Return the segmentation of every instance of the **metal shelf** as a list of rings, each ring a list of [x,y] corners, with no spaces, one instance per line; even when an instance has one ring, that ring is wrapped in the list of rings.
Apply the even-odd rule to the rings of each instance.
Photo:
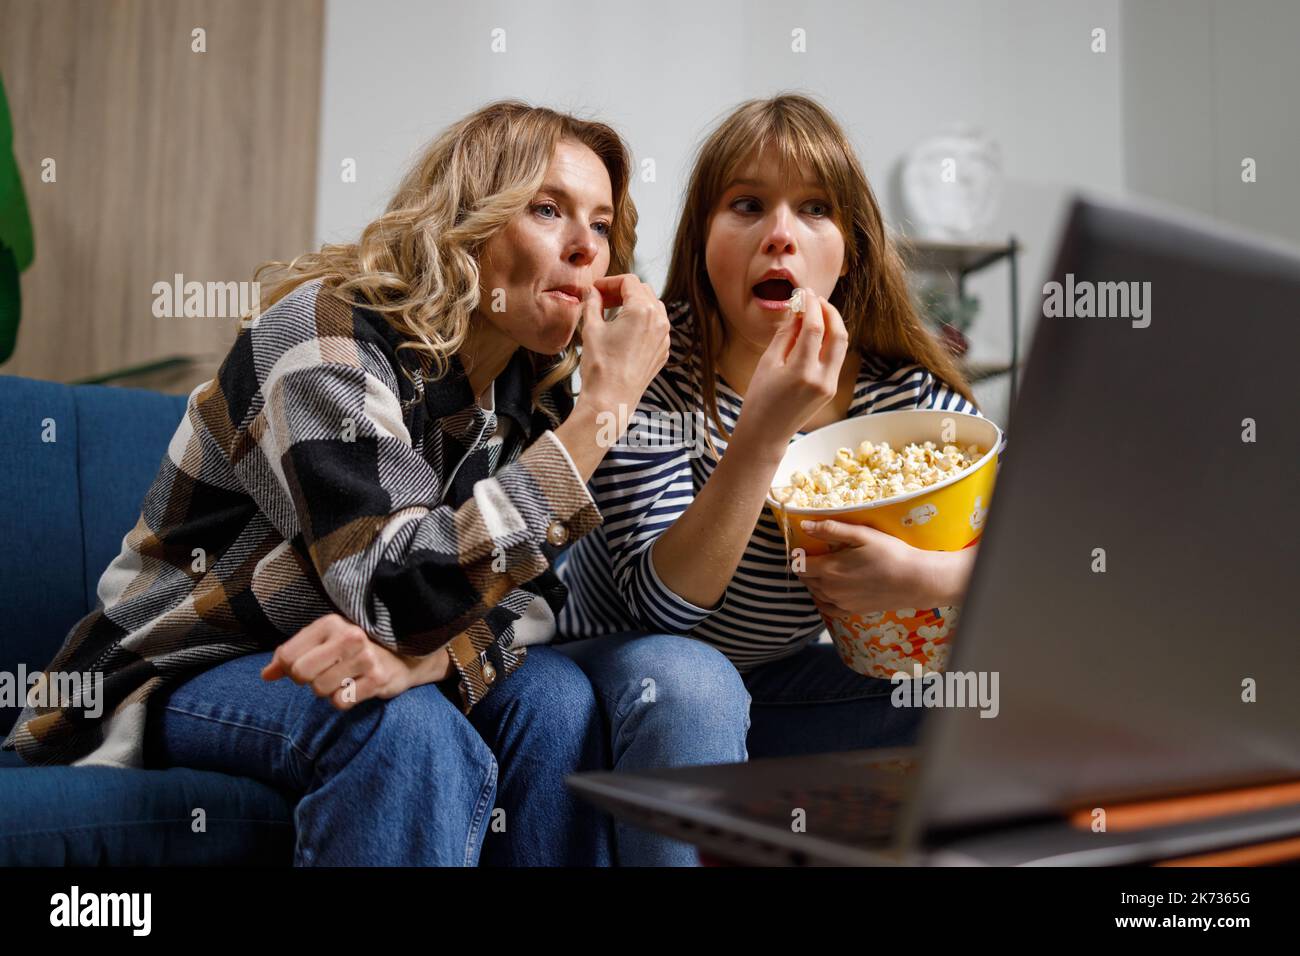
[[[984,362],[972,363],[962,362],[961,367],[967,378],[973,384],[1001,376],[1010,373],[1013,367],[1009,364]]]
[[[957,297],[963,297],[966,277],[1005,259],[1009,266],[1009,316],[1011,351],[1009,363],[971,363],[963,365],[972,383],[1007,374],[1009,378],[1009,410],[1015,399],[1019,366],[1019,324],[1018,257],[1021,247],[1014,234],[1004,243],[964,243],[915,239],[903,236],[895,237],[895,243],[910,272],[942,273],[955,278]]]
[[[204,353],[186,355],[176,355],[70,381],[71,385],[98,384],[148,389],[171,394],[188,394],[198,383],[215,376],[224,357],[221,353]]]

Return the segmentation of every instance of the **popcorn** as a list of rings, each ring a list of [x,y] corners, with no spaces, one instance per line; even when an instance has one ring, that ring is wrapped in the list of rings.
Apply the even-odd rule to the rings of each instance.
[[[815,465],[808,474],[798,470],[791,475],[790,485],[772,488],[772,497],[787,507],[814,508],[832,508],[866,503],[918,491],[943,481],[974,465],[985,454],[977,444],[964,447],[946,443],[941,449],[931,440],[921,444],[911,443],[896,451],[886,442],[875,443],[864,441],[854,450],[842,447],[836,451],[834,463]],[[923,513],[912,516],[915,522],[922,523],[928,518]]]
[[[804,312],[803,293],[802,288],[795,288],[788,302],[788,306],[792,314],[798,315]]]

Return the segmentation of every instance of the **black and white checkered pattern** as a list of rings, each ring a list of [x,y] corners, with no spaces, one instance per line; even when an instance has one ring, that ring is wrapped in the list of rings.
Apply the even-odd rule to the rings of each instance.
[[[423,655],[447,645],[457,672],[463,709],[468,710],[525,659],[514,626],[540,600],[547,610],[530,618],[554,620],[567,594],[551,567],[558,552],[546,536],[558,521],[574,541],[601,523],[601,515],[554,429],[573,407],[564,384],[554,387],[533,407],[531,393],[542,359],[520,348],[495,383],[495,410],[478,407],[458,358],[442,379],[427,380],[428,365],[378,313],[334,295],[317,280],[301,285],[240,333],[214,379],[196,388],[121,551],[100,578],[98,607],[74,627],[46,671],[103,673],[103,713],[94,718],[71,706],[26,706],[4,744],[34,764],[64,763],[142,766],[146,703],[152,695],[227,659],[274,647],[323,614],[337,611],[366,630],[375,641],[401,654]]]

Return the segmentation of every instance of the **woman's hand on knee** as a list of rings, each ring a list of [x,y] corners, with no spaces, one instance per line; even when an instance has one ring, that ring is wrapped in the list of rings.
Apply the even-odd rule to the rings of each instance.
[[[264,680],[273,681],[288,676],[297,684],[310,686],[318,696],[328,699],[337,709],[346,710],[369,698],[389,699],[414,686],[441,680],[450,672],[449,655],[445,647],[429,655],[418,657],[398,654],[370,639],[364,630],[336,612],[317,619],[278,647],[261,674]]]

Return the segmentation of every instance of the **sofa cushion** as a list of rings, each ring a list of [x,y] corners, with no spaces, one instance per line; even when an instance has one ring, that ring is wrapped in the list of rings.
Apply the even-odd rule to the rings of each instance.
[[[82,518],[77,475],[78,461],[77,416],[73,390],[67,386],[11,376],[0,376],[0,473],[5,479],[0,501],[0,621],[0,670],[16,675],[18,662],[40,669],[47,665],[72,626],[87,613]],[[6,734],[22,708],[0,706],[0,733]]]
[[[139,516],[141,504],[185,409],[187,397],[105,386],[70,386],[12,376],[0,376],[0,473],[6,478],[0,509],[0,669],[16,678],[20,662],[30,671],[46,667],[74,624],[96,606],[98,581]],[[135,865],[288,864],[293,857],[293,799],[257,780],[192,769],[128,770],[99,766],[28,767],[16,753],[0,750],[0,865]],[[22,707],[0,707],[0,736],[7,734]],[[193,832],[194,809],[204,810],[205,830]]]
[[[27,766],[20,755],[15,751],[10,751],[0,750],[0,770]]]
[[[98,603],[97,592],[99,577],[121,550],[124,536],[137,524],[144,496],[159,471],[169,443],[186,410],[187,395],[165,395],[153,391],[104,386],[78,386],[73,389],[76,405],[79,487],[84,547],[84,582],[86,609],[93,610]]]
[[[279,791],[253,779],[187,768],[155,770],[55,766],[35,767],[0,768],[0,867],[25,866],[289,865],[292,861],[294,844],[293,801]],[[203,809],[204,831],[194,833],[195,809]]]
[[[19,662],[31,673],[47,666],[73,626],[96,606],[98,579],[120,549],[124,537],[138,519],[141,504],[185,409],[187,397],[106,386],[72,386],[12,376],[0,376],[0,472],[7,480],[0,502],[0,618],[8,625],[0,630],[0,670],[16,676]],[[0,703],[0,738],[7,734],[22,708]]]

